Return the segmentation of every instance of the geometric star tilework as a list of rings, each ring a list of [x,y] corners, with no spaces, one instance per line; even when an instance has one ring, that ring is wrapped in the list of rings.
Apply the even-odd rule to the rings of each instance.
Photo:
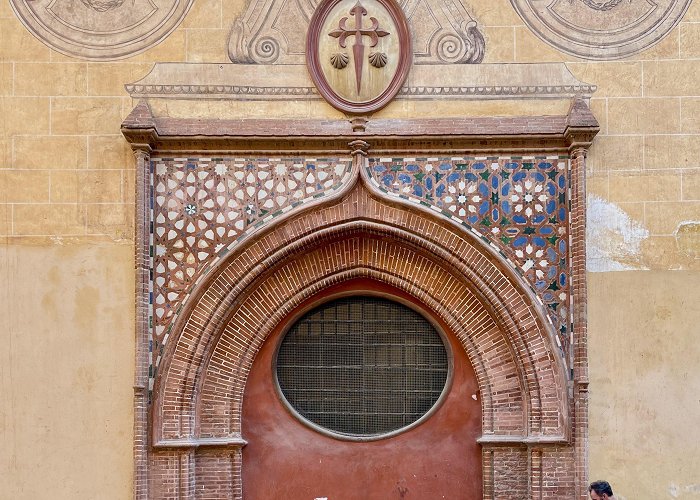
[[[336,191],[351,174],[352,158],[152,158],[151,163],[151,238],[151,380],[177,313],[184,303],[192,287],[221,255],[226,253],[246,233],[275,217],[309,201]]]
[[[546,308],[550,320],[557,334],[557,340],[566,364],[570,367],[571,345],[571,315],[569,233],[569,157],[563,156],[498,157],[369,158],[367,172],[375,185],[389,194],[418,202],[465,226],[498,250],[525,280]]]

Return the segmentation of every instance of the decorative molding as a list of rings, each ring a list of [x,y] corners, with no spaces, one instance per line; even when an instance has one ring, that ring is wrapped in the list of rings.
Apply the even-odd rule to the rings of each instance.
[[[558,98],[589,97],[596,91],[596,86],[577,80],[563,63],[523,64],[502,64],[412,66],[405,83],[398,92],[397,97],[404,99],[487,99]],[[289,65],[275,69],[286,86],[276,87],[269,85],[269,71],[261,65],[173,63],[156,63],[151,72],[139,81],[125,85],[127,92],[134,98],[171,98],[257,100],[317,99],[321,98],[304,65]],[[436,72],[441,75],[439,86],[434,84]]]
[[[190,9],[194,0],[135,0],[127,2],[120,0],[9,0],[17,16],[29,31],[46,45],[65,55],[90,60],[113,60],[122,59],[144,51],[159,43],[178,26]]]
[[[150,85],[128,84],[124,87],[134,97],[153,97],[166,95],[180,97],[200,97],[223,96],[227,97],[238,96],[243,96],[254,99],[267,98],[309,97],[318,98],[318,91],[313,87],[296,88],[286,87],[270,87],[223,85],[219,86],[203,85]]]
[[[559,85],[555,86],[495,86],[485,87],[479,86],[463,87],[444,86],[430,87],[404,87],[398,95],[402,97],[456,97],[501,98],[534,97],[538,98],[549,97],[568,97],[582,93],[591,94],[596,90],[596,86],[584,84],[580,86]]]
[[[312,17],[320,2],[316,0],[251,0],[245,13],[234,22],[228,41],[228,53],[231,61],[240,64],[302,64],[305,59],[304,33],[308,30]],[[460,0],[404,0],[399,4],[407,18],[414,46],[414,64],[450,64],[481,63],[485,53],[485,39],[477,27],[477,23]]]
[[[477,442],[483,445],[506,445],[510,446],[515,445],[537,446],[550,445],[563,445],[570,444],[570,439],[566,436],[519,436],[505,435],[485,434],[478,438],[477,437]]]
[[[659,42],[678,24],[690,5],[691,0],[627,0],[623,2],[618,0],[511,0],[511,4],[529,28],[541,39],[558,50],[577,57],[594,60],[611,60],[623,58],[640,52]]]
[[[241,448],[247,445],[247,441],[238,436],[232,436],[225,438],[197,438],[175,439],[162,439],[153,444],[153,447],[157,449],[188,449],[204,447],[216,447],[237,448]]]

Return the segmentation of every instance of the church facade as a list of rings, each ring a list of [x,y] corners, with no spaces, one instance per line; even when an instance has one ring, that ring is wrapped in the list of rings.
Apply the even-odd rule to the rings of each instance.
[[[211,2],[12,2],[2,11],[3,49],[2,221],[6,307],[2,357],[4,490],[13,498],[495,498],[587,498],[587,483],[602,476],[613,484],[617,498],[694,498],[700,487],[694,464],[699,352],[695,344],[700,222],[696,64],[700,48],[700,14],[690,2],[625,1],[483,2],[363,0]]]

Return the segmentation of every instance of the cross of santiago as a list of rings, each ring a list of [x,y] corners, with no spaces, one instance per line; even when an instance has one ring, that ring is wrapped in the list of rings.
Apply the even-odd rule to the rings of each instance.
[[[364,51],[363,36],[369,36],[371,41],[370,47],[376,46],[380,37],[388,36],[389,32],[379,29],[379,24],[376,18],[370,17],[372,24],[369,28],[363,28],[362,21],[362,17],[367,15],[367,11],[358,0],[354,7],[349,11],[350,15],[355,17],[355,25],[354,29],[347,28],[346,23],[349,17],[344,17],[340,20],[338,28],[330,32],[329,36],[340,39],[337,41],[342,48],[346,48],[346,41],[349,36],[355,36],[355,42],[353,47],[355,74],[358,95],[360,91]]]

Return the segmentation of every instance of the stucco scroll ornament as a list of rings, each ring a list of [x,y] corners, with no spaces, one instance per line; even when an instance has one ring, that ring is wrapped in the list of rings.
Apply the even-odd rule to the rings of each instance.
[[[586,59],[618,59],[643,51],[662,40],[680,20],[685,13],[691,0],[511,0],[512,5],[530,29],[545,42],[566,53]]]
[[[230,60],[235,63],[248,64],[303,64],[305,60],[305,45],[304,34],[308,29],[310,21],[319,4],[318,0],[250,0],[246,12],[234,22],[229,38],[228,51]],[[416,64],[479,63],[483,60],[485,51],[485,40],[478,27],[476,20],[471,17],[461,0],[400,0],[399,5],[407,19],[410,29]],[[374,61],[381,64],[382,56],[377,54]]]
[[[485,53],[485,40],[478,28],[476,20],[471,17],[463,3],[459,0],[404,0],[402,6],[410,23],[414,44],[415,64],[434,64],[453,63],[457,64],[482,63]]]
[[[483,36],[478,30],[475,21],[470,21],[461,23],[456,35],[445,34],[439,40],[437,44],[437,55],[443,62],[452,63],[477,63],[482,62],[485,54],[485,42]]]
[[[17,16],[29,31],[46,45],[59,52],[70,56],[91,60],[112,60],[124,58],[144,51],[159,43],[177,27],[184,18],[194,0],[131,0],[127,2],[123,0],[9,0]]]

